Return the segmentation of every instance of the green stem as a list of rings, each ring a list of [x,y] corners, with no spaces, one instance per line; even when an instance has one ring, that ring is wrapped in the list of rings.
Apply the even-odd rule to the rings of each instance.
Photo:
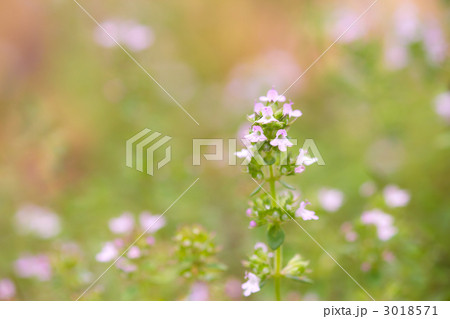
[[[281,257],[281,245],[277,250],[276,248],[275,257],[275,265],[274,278],[275,296],[277,301],[281,301],[281,266],[282,262]],[[270,179],[269,181],[270,185],[270,189],[272,200],[272,206],[275,207],[276,205],[276,190],[274,177],[273,170],[273,165],[269,165]]]

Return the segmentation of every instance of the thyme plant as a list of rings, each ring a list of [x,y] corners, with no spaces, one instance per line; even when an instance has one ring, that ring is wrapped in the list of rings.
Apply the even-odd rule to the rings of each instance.
[[[254,113],[247,117],[252,124],[248,134],[243,139],[246,148],[236,153],[238,157],[245,158],[246,170],[258,185],[256,189],[251,195],[250,206],[247,210],[247,215],[250,219],[249,228],[265,227],[268,247],[263,243],[257,243],[252,254],[244,264],[247,269],[245,276],[247,280],[242,286],[245,296],[258,292],[268,279],[273,280],[276,300],[281,300],[281,282],[283,278],[287,278],[304,282],[310,281],[306,275],[308,262],[302,259],[299,254],[294,255],[285,265],[282,259],[282,246],[285,241],[285,234],[283,228],[283,224],[300,218],[304,220],[317,220],[318,216],[312,211],[305,208],[310,204],[307,200],[302,200],[291,191],[296,189],[282,179],[295,174],[300,174],[305,171],[305,167],[317,162],[316,158],[309,157],[306,150],[300,148],[298,156],[294,156],[289,150],[294,144],[289,138],[287,131],[294,121],[303,115],[301,111],[292,109],[293,102],[287,103],[284,96],[278,94],[276,90],[271,89],[254,104]],[[280,192],[280,186],[286,189]]]

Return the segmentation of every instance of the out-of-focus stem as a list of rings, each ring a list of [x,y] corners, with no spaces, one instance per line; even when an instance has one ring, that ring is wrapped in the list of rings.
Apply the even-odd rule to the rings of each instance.
[[[273,276],[274,277],[275,297],[277,301],[281,301],[281,266],[282,262],[281,257],[281,245],[275,252],[275,268]],[[273,165],[270,165],[269,168],[270,174],[270,178],[269,182],[270,186],[270,190],[272,199],[272,205],[274,208],[277,204],[276,203],[276,190],[274,177],[273,170]]]

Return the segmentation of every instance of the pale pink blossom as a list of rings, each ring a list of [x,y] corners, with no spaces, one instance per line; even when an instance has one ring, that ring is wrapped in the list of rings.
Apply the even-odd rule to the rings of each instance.
[[[51,279],[52,275],[52,271],[49,258],[45,255],[42,254],[38,255],[25,255],[16,260],[14,264],[14,269],[17,276],[24,278],[29,278],[34,277],[41,281],[47,281]]]
[[[391,238],[398,232],[397,228],[393,224],[393,218],[391,215],[387,214],[382,211],[378,209],[374,209],[369,211],[366,211],[362,214],[361,219],[362,223],[368,225],[375,225],[377,229],[377,234],[380,240],[385,241],[389,240]]]
[[[253,219],[251,222],[250,220],[249,227],[249,228],[253,228],[257,226],[257,224]]]
[[[188,300],[193,301],[208,301],[209,299],[209,288],[207,284],[203,282],[196,282],[191,286],[191,291],[188,297]]]
[[[400,189],[395,185],[389,185],[384,188],[383,193],[384,198],[386,203],[388,206],[393,208],[406,206],[410,200],[410,195],[408,191]]]
[[[357,26],[351,27],[352,24],[358,19],[359,13],[349,8],[342,8],[334,11],[334,17],[330,20],[334,22],[330,25],[329,32],[333,39],[340,37],[340,41],[346,43],[350,43],[357,40],[361,38],[366,34],[368,29],[367,24],[364,19],[359,20]]]
[[[255,113],[259,114],[264,108],[265,107],[263,103],[259,102],[255,102],[254,109],[254,113]]]
[[[161,215],[152,215],[148,212],[144,212],[142,213],[141,213],[139,218],[141,226],[143,229],[150,233],[153,233],[165,226],[166,222],[165,218]]]
[[[112,232],[116,234],[126,234],[131,233],[134,227],[135,220],[134,219],[133,214],[127,212],[116,218],[112,218],[109,222],[109,227]]]
[[[450,122],[450,91],[447,91],[436,96],[435,101],[435,110],[437,114],[447,121]]]
[[[110,48],[116,46],[123,45],[134,51],[142,51],[154,43],[154,34],[151,28],[131,21],[109,20],[102,23],[94,32],[94,40],[101,46]]]
[[[269,105],[269,107],[265,107],[261,110],[262,116],[262,118],[257,121],[256,122],[256,123],[267,124],[273,122],[278,122],[278,120],[274,118],[272,109]]]
[[[366,181],[368,182],[364,182],[360,187],[359,191],[361,195],[362,196],[367,197],[371,196],[375,193],[376,189],[376,187],[375,183],[371,181]]]
[[[344,193],[337,189],[321,188],[323,189],[319,190],[318,196],[319,202],[323,208],[325,210],[329,212],[335,212],[342,206],[344,199]]]
[[[295,166],[295,170],[294,168],[295,173],[301,173],[305,171],[305,166],[301,165],[296,167]]]
[[[287,151],[287,147],[292,147],[293,145],[294,144],[288,140],[290,139],[287,139],[287,134],[286,130],[282,129],[279,129],[276,134],[276,138],[270,142],[271,145],[275,147],[278,147],[280,151],[284,152]]]
[[[367,262],[363,262],[361,265],[361,269],[363,272],[367,272],[370,271],[370,270],[372,267],[371,263]]]
[[[245,148],[240,151],[233,153],[239,158],[245,158],[246,161],[250,161],[252,157],[252,153],[247,149]]]
[[[116,268],[117,268],[127,273],[133,272],[137,270],[137,266],[129,261],[128,259],[124,258],[120,258],[115,264]]]
[[[419,20],[417,7],[411,2],[403,2],[397,9],[394,14],[394,25],[393,29],[397,42],[401,42],[403,44],[408,44],[415,41],[419,39],[421,26],[420,20]]]
[[[141,250],[136,246],[131,246],[127,253],[127,257],[131,259],[135,259],[140,257],[141,255]]]
[[[345,236],[345,239],[349,242],[353,242],[358,238],[358,234],[354,231],[352,224],[350,222],[346,222],[342,224],[341,229]]]
[[[246,211],[246,215],[249,217],[251,217],[253,213],[252,210],[253,209],[248,208]]]
[[[395,260],[395,256],[391,251],[385,250],[384,252],[383,250],[382,256],[385,261],[389,263],[393,262]]]
[[[155,241],[155,238],[151,236],[150,236],[146,238],[146,243],[151,246],[154,245]]]
[[[9,300],[13,298],[15,296],[16,290],[14,283],[9,279],[7,278],[5,278],[0,280],[0,300]]]
[[[257,242],[254,247],[255,250],[260,249],[264,250],[262,251],[264,252],[268,252],[268,248],[266,244],[262,242]]]
[[[435,21],[432,21],[426,25],[424,32],[424,44],[428,59],[431,63],[436,64],[443,62],[446,58],[448,54],[448,47],[449,47],[442,29]]]
[[[398,70],[404,68],[408,64],[409,60],[409,56],[408,47],[404,44],[400,42],[394,41],[390,41],[385,44],[384,53],[384,62],[387,69],[392,70]]]
[[[114,260],[118,255],[118,250],[114,244],[115,243],[109,242],[105,242],[101,250],[96,256],[96,260],[100,262],[108,262]]]
[[[260,291],[259,282],[260,284],[260,278],[254,274],[250,272],[247,272],[245,276],[247,280],[246,282],[241,285],[241,287],[243,290],[243,295],[247,297],[251,294]]]
[[[295,214],[296,217],[300,217],[304,220],[318,220],[319,218],[320,217],[316,216],[314,211],[308,210],[304,207],[311,204],[307,201],[303,201],[300,203],[300,207],[297,210]]]
[[[298,117],[302,116],[302,112],[299,110],[292,110],[292,106],[293,102],[289,102],[291,103],[285,103],[283,106],[283,115],[287,115],[290,117]]]
[[[15,216],[16,227],[20,233],[28,234],[32,234],[42,238],[47,239],[55,236],[59,234],[61,230],[60,222],[60,218],[53,212],[47,208],[34,205],[25,205],[20,207]]]
[[[261,142],[267,140],[267,137],[265,136],[263,131],[261,127],[259,126],[253,126],[252,131],[253,132],[249,134],[244,137],[244,138],[253,143]]]
[[[230,298],[234,300],[239,299],[241,296],[241,283],[238,279],[232,278],[230,279],[228,279],[225,284],[225,294]]]
[[[261,96],[259,99],[260,101],[265,102],[285,102],[286,100],[285,96],[281,95],[279,95],[277,91],[274,89],[270,89],[267,93],[267,95],[265,96]]]

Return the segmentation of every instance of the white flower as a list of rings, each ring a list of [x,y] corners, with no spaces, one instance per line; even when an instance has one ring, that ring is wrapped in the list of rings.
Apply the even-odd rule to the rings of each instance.
[[[306,155],[308,153],[306,150],[300,149],[299,154],[299,155],[297,158],[296,165],[304,165],[308,166],[318,161],[318,159],[316,158],[312,158]]]
[[[393,224],[393,218],[391,215],[387,214],[382,211],[378,209],[372,209],[374,210],[366,211],[361,215],[361,220],[363,224],[369,225],[371,224],[377,226],[377,234],[380,240],[386,241],[396,234],[398,230]]]
[[[267,140],[267,137],[265,136],[263,131],[261,127],[259,126],[254,126],[252,129],[252,133],[249,134],[244,136],[244,138],[253,143],[261,142]]]
[[[260,289],[259,285],[260,281],[260,278],[255,275],[255,274],[248,272],[245,277],[247,280],[247,282],[243,283],[241,286],[244,291],[243,290],[243,295],[247,297],[251,294],[254,293],[258,292]]]
[[[129,233],[133,230],[134,226],[134,218],[132,214],[128,213],[125,213],[120,216],[116,218],[112,218],[109,222],[109,227],[112,232],[116,234],[120,234]]]
[[[337,189],[333,189],[323,188],[319,191],[318,196],[319,202],[324,209],[329,212],[334,212],[336,211],[342,206],[344,198],[344,193]]]
[[[143,229],[147,230],[148,233],[153,233],[157,231],[161,228],[165,226],[166,222],[165,218],[163,216],[153,215],[152,215],[148,212],[142,212],[139,218],[141,225]]]
[[[55,213],[44,207],[33,205],[27,205],[20,207],[18,211],[15,216],[16,225],[19,232],[27,234],[29,233],[45,239],[53,237],[59,234],[61,229],[59,217]]]
[[[245,148],[240,151],[233,153],[239,158],[244,158],[248,161],[250,161],[250,160],[252,156],[251,152],[247,149]]]

